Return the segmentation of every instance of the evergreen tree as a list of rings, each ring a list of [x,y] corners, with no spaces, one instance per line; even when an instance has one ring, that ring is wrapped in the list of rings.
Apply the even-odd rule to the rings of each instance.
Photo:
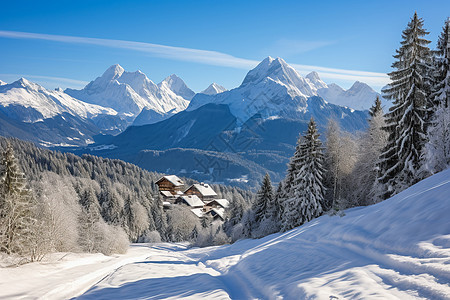
[[[29,245],[33,235],[33,231],[35,222],[33,210],[34,203],[29,189],[26,188],[26,176],[21,172],[11,144],[9,142],[0,159],[0,251],[4,251],[9,254],[13,253],[24,254],[30,252]]]
[[[380,98],[379,100],[379,96],[377,96],[374,104],[369,110],[369,114],[372,118],[373,117],[383,112],[383,110],[381,104],[382,104]]]
[[[255,217],[255,222],[257,223],[261,222],[264,218],[268,218],[270,213],[271,215],[274,208],[274,199],[272,186],[270,176],[266,173],[264,177],[259,191],[258,192],[256,200],[254,207]]]
[[[428,136],[429,140],[424,149],[425,170],[431,174],[441,171],[450,166],[450,17],[445,23],[443,30],[438,40],[437,49],[434,53],[434,64],[433,81],[434,85],[431,97],[433,108],[433,113],[431,121],[431,125],[428,129]]]
[[[287,216],[284,220],[283,231],[289,230],[306,222],[322,214],[323,210],[325,188],[323,183],[324,169],[323,164],[324,158],[322,144],[320,140],[316,125],[312,117],[307,128],[308,129],[300,146],[300,156],[295,160],[301,163],[298,172],[295,176],[293,184],[294,196],[288,200],[289,206],[285,208],[285,215]]]
[[[437,43],[437,49],[432,53],[434,54],[433,65],[434,69],[432,74],[433,76],[433,92],[431,96],[432,102],[436,108],[440,106],[446,107],[450,106],[450,18],[448,18],[445,23],[442,31]]]
[[[381,185],[383,191],[382,198],[387,198],[399,192],[420,180],[419,171],[421,165],[420,156],[426,140],[426,121],[428,113],[427,109],[428,105],[427,100],[429,96],[430,50],[427,45],[431,42],[424,38],[428,33],[423,27],[423,21],[415,14],[403,32],[401,46],[393,57],[397,59],[392,66],[395,70],[389,74],[392,81],[384,91],[385,97],[394,101],[394,105],[386,116],[386,129],[389,135],[387,144],[381,156],[379,167],[378,181]]]

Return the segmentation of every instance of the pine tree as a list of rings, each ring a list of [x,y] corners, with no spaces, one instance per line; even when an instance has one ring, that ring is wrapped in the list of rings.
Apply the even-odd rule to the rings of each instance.
[[[374,104],[369,110],[369,114],[372,118],[373,117],[383,112],[381,100],[380,101],[379,96],[377,96]]]
[[[437,49],[434,53],[433,92],[431,96],[432,110],[431,126],[428,129],[428,136],[429,140],[424,149],[424,167],[426,171],[432,174],[441,171],[450,166],[450,17],[445,23],[443,30],[438,40]]]
[[[29,252],[29,243],[32,238],[35,221],[33,210],[34,203],[30,191],[26,186],[26,180],[25,175],[21,172],[11,144],[9,142],[0,159],[0,251],[4,251],[9,254],[13,253],[24,254]]]
[[[285,217],[283,227],[283,231],[289,230],[306,222],[322,214],[323,210],[325,189],[323,183],[324,169],[323,164],[324,158],[322,144],[320,140],[316,125],[311,117],[307,131],[300,146],[300,156],[295,160],[301,163],[300,168],[296,174],[294,180],[292,187],[295,195],[287,201],[289,205],[285,208]]]
[[[259,223],[265,218],[269,218],[269,213],[272,214],[274,203],[274,199],[272,186],[270,176],[266,173],[263,180],[259,191],[258,192],[256,201],[254,206],[255,218],[255,223]]]
[[[399,192],[420,180],[419,171],[421,166],[420,157],[423,147],[426,141],[426,124],[428,112],[428,106],[427,99],[429,95],[430,51],[427,45],[431,42],[423,38],[429,33],[423,27],[423,21],[415,14],[403,32],[401,46],[393,57],[397,59],[392,66],[395,70],[389,74],[392,81],[384,91],[385,97],[394,101],[394,105],[386,116],[386,129],[389,135],[387,144],[380,158],[378,179],[383,191],[382,198],[387,198]]]

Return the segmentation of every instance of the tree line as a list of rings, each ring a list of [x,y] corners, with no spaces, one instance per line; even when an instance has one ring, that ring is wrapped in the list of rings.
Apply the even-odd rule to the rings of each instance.
[[[40,260],[47,253],[57,251],[100,252],[106,254],[125,252],[130,242],[155,242],[166,241],[170,242],[191,241],[200,245],[227,242],[227,238],[221,227],[208,218],[198,219],[187,207],[179,206],[164,212],[157,187],[155,183],[163,174],[146,171],[132,164],[117,160],[107,159],[86,154],[81,157],[70,153],[65,153],[39,148],[28,142],[0,137],[0,254],[16,255],[28,261]],[[251,202],[252,193],[238,188],[220,185],[212,185],[219,196],[230,200],[237,198],[244,202]],[[194,180],[186,178],[185,182],[190,185]]]

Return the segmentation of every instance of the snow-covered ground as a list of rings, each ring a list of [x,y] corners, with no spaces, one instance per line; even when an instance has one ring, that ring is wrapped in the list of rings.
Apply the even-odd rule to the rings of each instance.
[[[0,269],[0,298],[64,298],[77,296],[81,299],[159,299],[163,298],[180,299],[198,298],[239,299],[302,299],[307,298],[330,299],[412,299],[416,298],[437,299],[450,299],[450,169],[423,181],[392,198],[373,206],[346,210],[344,216],[323,216],[298,228],[282,234],[275,234],[259,240],[244,240],[228,246],[189,249],[181,244],[132,245],[128,254],[111,258],[99,255],[71,255],[53,263],[33,263],[16,268]]]

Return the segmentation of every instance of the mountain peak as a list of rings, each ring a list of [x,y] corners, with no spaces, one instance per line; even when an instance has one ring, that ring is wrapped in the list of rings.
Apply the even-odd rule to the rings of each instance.
[[[311,80],[320,80],[319,74],[315,71],[314,71],[310,72],[310,73],[306,75],[306,79],[307,78]]]
[[[365,83],[359,81],[355,81],[353,85],[352,85],[348,91],[359,91],[364,90],[369,91],[373,91],[373,90],[370,86]]]
[[[208,88],[201,92],[203,94],[210,95],[214,95],[227,91],[227,89],[222,86],[217,84],[218,83],[213,83],[209,85]]]
[[[281,76],[286,78],[290,76],[293,72],[296,73],[296,71],[291,67],[281,58],[277,58],[275,59],[269,56],[259,63],[255,68],[248,72],[246,77],[244,79],[242,86],[246,85],[251,82],[255,83],[265,79],[269,77],[273,79],[277,78],[281,80]]]
[[[39,89],[40,87],[39,85],[30,81],[23,77],[21,77],[21,78],[11,84],[12,87],[17,88],[24,88]]]
[[[305,78],[309,80],[314,86],[316,89],[325,88],[327,87],[327,84],[323,81],[322,81],[317,72],[313,71],[308,74],[307,74]]]
[[[189,88],[182,79],[175,74],[172,74],[164,79],[163,81],[158,84],[158,87],[162,87],[165,86],[177,95],[182,97],[187,100],[190,100],[194,97],[195,93],[190,89]]]
[[[125,71],[123,67],[118,64],[116,64],[111,66],[103,73],[104,74],[100,77],[111,80],[119,78],[124,72]]]
[[[0,82],[0,86],[5,85],[8,83],[2,81],[1,79]]]

